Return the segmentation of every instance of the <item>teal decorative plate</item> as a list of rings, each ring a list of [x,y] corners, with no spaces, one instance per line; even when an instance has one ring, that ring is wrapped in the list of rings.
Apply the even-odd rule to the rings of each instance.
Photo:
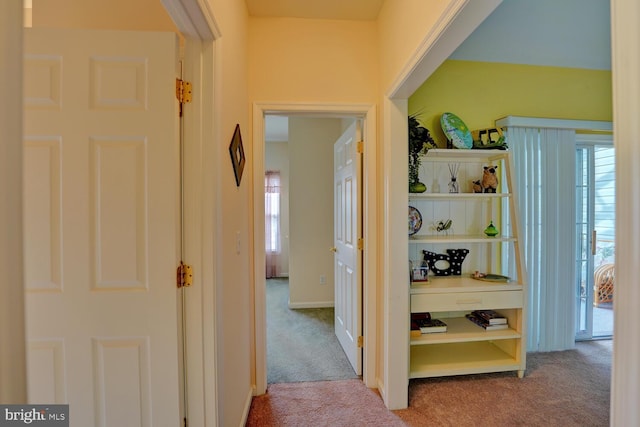
[[[459,117],[452,113],[446,112],[441,115],[441,126],[444,133],[447,138],[451,142],[454,147],[461,149],[471,149],[473,146],[473,139],[470,131],[464,122]]]

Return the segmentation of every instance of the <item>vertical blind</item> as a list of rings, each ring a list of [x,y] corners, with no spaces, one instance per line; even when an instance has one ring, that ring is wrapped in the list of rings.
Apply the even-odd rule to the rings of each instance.
[[[574,264],[576,251],[575,244],[575,130],[521,127],[510,127],[505,131],[512,154],[521,227],[521,237],[528,278],[527,331],[527,351],[548,351],[572,348],[575,343],[575,275]]]

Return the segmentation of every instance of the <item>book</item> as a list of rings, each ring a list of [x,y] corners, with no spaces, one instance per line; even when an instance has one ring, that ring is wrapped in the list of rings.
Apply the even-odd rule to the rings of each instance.
[[[410,336],[415,338],[416,337],[420,337],[422,333],[420,329],[419,322],[426,320],[431,320],[430,312],[417,312],[415,313],[411,313],[411,321]]]
[[[488,331],[508,329],[508,324],[500,324],[492,325],[483,319],[474,315],[473,313],[466,314],[466,318],[474,323]]]
[[[497,312],[493,310],[476,310],[471,313],[486,321],[491,325],[503,324],[507,324],[507,319],[503,316]]]
[[[425,334],[428,333],[438,333],[447,331],[447,327],[446,323],[438,319],[424,319],[417,321],[417,322],[420,329],[421,333]]]
[[[411,313],[411,321],[417,321],[427,319],[427,320],[432,318],[429,312],[413,312],[415,313]]]

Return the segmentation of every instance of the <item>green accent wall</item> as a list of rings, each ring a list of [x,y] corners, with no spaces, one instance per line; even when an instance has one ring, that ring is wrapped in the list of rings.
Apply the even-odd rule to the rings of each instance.
[[[519,116],[587,120],[612,121],[612,101],[611,72],[607,70],[594,70],[454,60],[446,60],[408,100],[408,111],[410,115],[416,114],[419,121],[428,128],[439,146],[446,147],[446,139],[440,127],[440,117],[443,112],[451,112],[459,116],[471,130],[494,127],[496,119],[511,115]]]

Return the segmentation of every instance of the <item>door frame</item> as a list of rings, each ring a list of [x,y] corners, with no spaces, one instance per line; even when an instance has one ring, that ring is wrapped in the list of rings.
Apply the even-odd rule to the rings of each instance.
[[[184,192],[184,261],[192,266],[195,272],[192,286],[185,290],[186,325],[184,330],[186,335],[186,361],[182,360],[187,369],[181,371],[181,387],[187,386],[186,396],[180,404],[185,406],[182,410],[191,425],[214,426],[218,425],[217,346],[217,323],[215,315],[217,281],[215,260],[217,224],[216,202],[219,198],[215,172],[221,163],[215,145],[209,142],[222,140],[218,130],[221,119],[218,93],[220,93],[219,52],[215,43],[222,35],[209,3],[196,0],[162,0],[162,4],[184,38],[184,74],[183,79],[192,83],[193,101],[185,106],[184,124],[184,166],[183,170]]]
[[[12,350],[0,353],[0,401],[7,404],[19,404],[27,401],[26,356],[26,323],[24,302],[22,210],[22,141],[23,95],[22,91],[23,59],[23,1],[2,1],[0,5],[0,60],[3,65],[0,69],[0,85],[5,95],[0,103],[0,168],[2,176],[0,180],[0,193],[3,197],[3,202],[0,206],[0,233],[3,237],[0,241],[0,300],[0,348]]]
[[[587,274],[591,281],[586,285],[587,293],[586,303],[589,311],[586,316],[588,327],[585,333],[581,334],[579,329],[580,315],[580,298],[576,298],[577,303],[576,308],[576,332],[575,337],[576,341],[589,340],[594,339],[593,334],[593,316],[594,308],[592,304],[593,300],[593,282],[595,267],[593,264],[593,254],[589,254],[590,262],[589,261],[590,270]],[[591,151],[598,146],[607,146],[613,148],[613,134],[608,133],[588,134],[577,133],[575,138],[576,142],[576,149],[583,147],[588,147]],[[589,178],[590,202],[590,206],[588,206],[591,224],[594,220],[594,208],[593,203],[595,203],[595,184],[594,177],[590,175]],[[578,270],[575,274],[578,275]],[[590,229],[594,229],[595,226]]]
[[[369,104],[311,104],[289,103],[264,103],[258,102],[253,104],[253,153],[255,159],[264,159],[265,147],[265,114],[337,117],[350,116],[363,118],[364,122],[363,130],[364,142],[362,191],[363,199],[362,213],[364,242],[362,279],[363,293],[362,305],[364,346],[363,351],[363,380],[366,386],[372,388],[376,388],[377,342],[376,338],[377,322],[376,316],[377,308],[377,198],[378,175],[377,171],[376,106]],[[255,394],[260,395],[266,393],[267,383],[266,350],[266,281],[264,277],[265,266],[264,233],[264,161],[253,161],[254,180],[253,185],[254,297],[254,355],[253,353]]]

